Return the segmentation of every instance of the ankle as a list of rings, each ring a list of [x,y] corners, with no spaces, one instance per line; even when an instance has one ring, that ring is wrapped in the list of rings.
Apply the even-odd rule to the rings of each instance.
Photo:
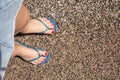
[[[28,26],[31,26],[32,21],[31,19],[27,25],[26,23],[26,25],[21,31],[21,33],[26,34],[24,33],[29,33],[31,27]]]
[[[23,49],[22,46],[17,43],[13,44],[16,46],[14,46],[13,57],[21,55]]]

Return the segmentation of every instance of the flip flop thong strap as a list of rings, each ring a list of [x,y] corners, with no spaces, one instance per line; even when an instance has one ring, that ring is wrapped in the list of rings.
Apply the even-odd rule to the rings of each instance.
[[[41,56],[39,50],[40,49],[34,48],[35,51],[37,51],[38,57],[30,60],[28,60],[26,61],[30,62],[34,61],[40,58]]]
[[[40,32],[40,34],[43,33],[47,32],[49,29],[52,29],[48,27],[44,21],[39,18],[36,20],[39,20],[46,28],[44,31]]]

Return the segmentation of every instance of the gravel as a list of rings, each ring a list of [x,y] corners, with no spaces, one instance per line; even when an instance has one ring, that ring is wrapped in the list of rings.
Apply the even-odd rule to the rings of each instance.
[[[118,0],[25,0],[24,2],[25,6],[29,9],[31,17],[36,18],[40,16],[45,17],[51,16],[55,19],[60,27],[58,32],[54,35],[40,35],[34,34],[17,36],[14,38],[26,44],[31,46],[43,48],[48,51],[51,55],[50,61],[46,64],[39,67],[36,67],[16,57],[16,58],[10,60],[4,79],[7,80],[120,80],[120,1]]]

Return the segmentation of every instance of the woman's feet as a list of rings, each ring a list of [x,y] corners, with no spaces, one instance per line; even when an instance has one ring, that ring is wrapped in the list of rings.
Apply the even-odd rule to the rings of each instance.
[[[24,34],[29,33],[39,33],[50,34],[54,34],[55,32],[54,27],[55,29],[55,25],[51,22],[49,22],[51,21],[46,18],[39,18],[37,19],[33,19],[29,21],[29,22],[21,32],[22,33]]]
[[[36,49],[26,47],[20,44],[16,43],[15,44],[15,48],[13,52],[12,57],[18,56],[22,58],[24,60],[28,62],[32,63],[32,64],[37,66],[37,65],[41,64],[46,61],[48,54],[49,56],[48,52],[39,50],[37,49],[39,51],[34,50]]]
[[[47,62],[49,60],[50,56],[51,55],[47,53],[49,52],[44,51],[34,48],[30,48],[20,44],[16,43],[15,42],[15,46],[14,51],[12,55],[12,57],[17,56],[18,56],[25,60],[26,61],[27,61],[35,65],[43,64]],[[22,29],[23,30],[18,31],[24,34],[32,33],[47,34],[55,34],[53,33],[57,32],[58,28],[58,26],[54,20],[55,19],[53,19],[49,17],[50,18],[42,18],[34,19],[30,20],[28,24]]]
[[[28,33],[26,34],[31,33],[50,34],[54,34],[56,31],[57,33],[58,27],[55,21],[53,21],[55,20],[49,17],[50,18],[41,18],[38,20],[39,19],[34,19],[30,20],[30,17],[29,12],[25,6],[23,4],[22,7],[21,7],[19,12],[18,13],[16,20],[15,35],[19,33],[25,34]],[[12,57],[17,56],[18,56],[25,60],[26,61],[33,60],[29,62],[35,65],[41,64],[41,63],[43,64],[47,62],[50,57],[50,53],[49,55],[46,51],[42,51],[37,49],[36,50],[34,49],[23,46],[22,46],[19,44],[15,43],[14,52],[13,50]]]

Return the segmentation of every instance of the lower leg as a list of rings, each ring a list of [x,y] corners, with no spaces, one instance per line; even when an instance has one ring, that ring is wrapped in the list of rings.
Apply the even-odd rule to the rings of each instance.
[[[16,23],[15,27],[16,25],[15,30],[15,34],[20,33],[18,32],[23,33],[39,33],[45,30],[45,26],[37,20],[36,19],[32,19],[31,21],[30,17],[29,12],[25,6],[23,5],[22,5],[17,15],[16,19]],[[54,28],[54,27],[46,18],[42,18],[42,19],[47,25],[48,26],[50,27],[48,28]],[[55,32],[53,30],[49,30],[45,33],[52,34]]]
[[[23,4],[18,12],[16,19],[15,30],[15,35],[23,30],[28,23],[29,23],[30,19],[29,11],[27,9]],[[13,57],[19,54],[20,56],[20,54],[19,48],[20,46],[16,44],[14,44],[14,50],[11,57]]]
[[[16,23],[15,27],[16,25],[15,30],[15,34],[16,34],[22,31],[29,22],[30,21],[30,17],[29,12],[25,6],[23,5],[22,5],[17,15],[16,19]]]

